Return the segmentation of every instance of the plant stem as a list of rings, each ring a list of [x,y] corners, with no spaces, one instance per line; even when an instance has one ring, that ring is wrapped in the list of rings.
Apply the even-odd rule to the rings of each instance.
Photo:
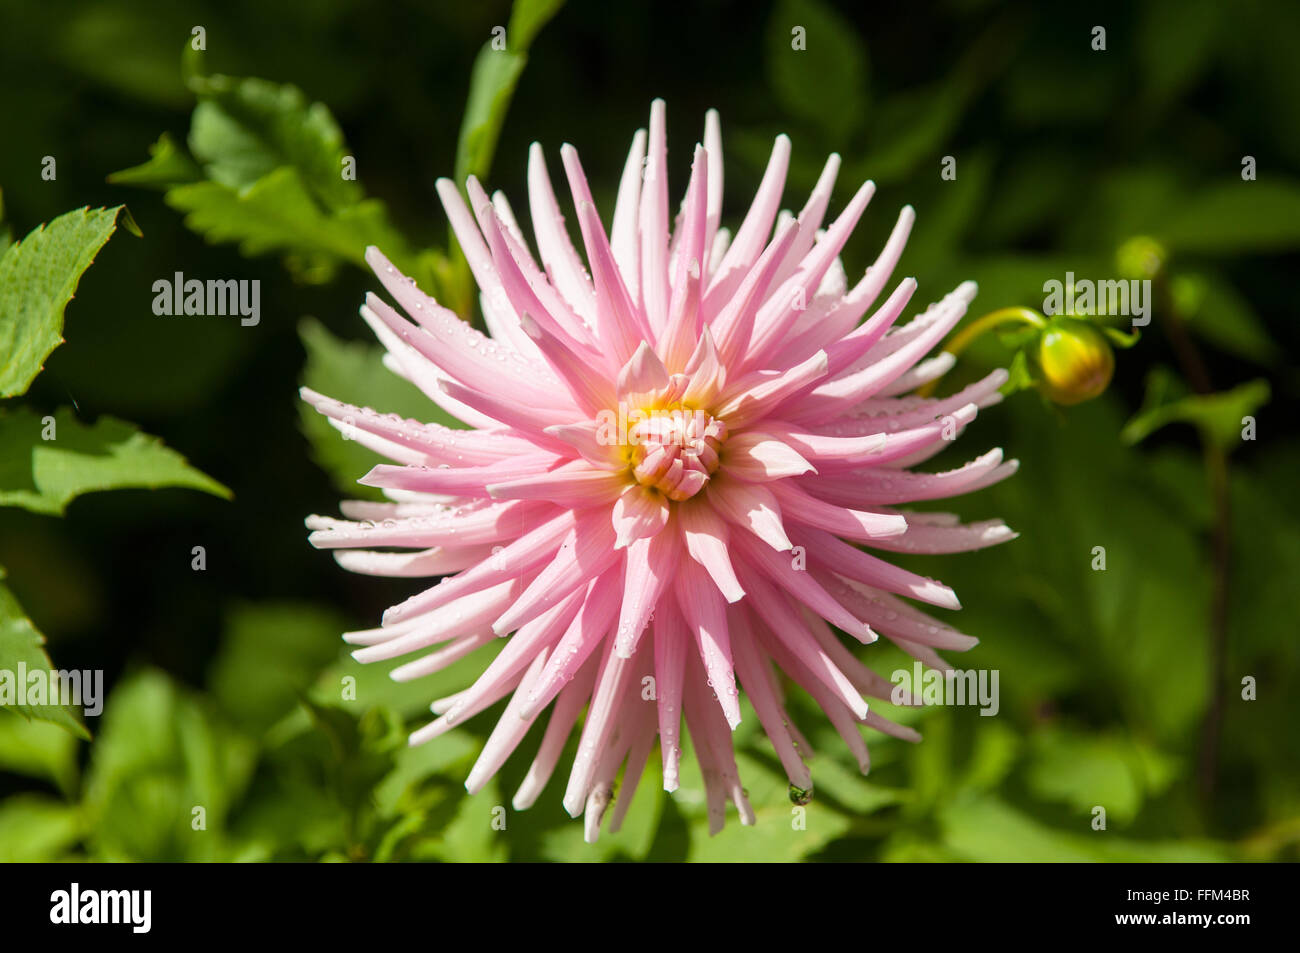
[[[1017,322],[1040,328],[1046,326],[1046,320],[1036,311],[1023,307],[1007,307],[990,312],[973,321],[952,337],[944,347],[944,351],[956,357],[973,341],[988,330],[1009,323]],[[930,396],[936,388],[939,379],[937,378],[920,387],[917,392],[921,396]]]

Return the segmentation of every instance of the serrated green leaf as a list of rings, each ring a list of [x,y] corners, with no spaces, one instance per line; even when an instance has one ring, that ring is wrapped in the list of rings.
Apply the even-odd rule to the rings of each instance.
[[[44,648],[45,638],[28,617],[8,587],[0,583],[0,676],[8,685],[0,711],[47,721],[82,738],[89,739],[89,734],[81,723],[80,714],[71,708],[56,704],[31,705],[17,703],[17,679],[21,671],[51,671],[53,666]],[[7,690],[14,690],[14,698],[7,698]],[[12,717],[12,714],[0,714],[0,717]]]
[[[342,133],[330,110],[321,103],[308,103],[300,89],[263,80],[215,75],[192,78],[190,82],[200,100],[193,114],[189,146],[211,180],[237,191],[250,186],[278,168],[288,167],[297,171],[308,191],[324,208],[336,211],[355,205],[365,196],[356,178],[343,179],[343,161],[346,151]]]
[[[246,188],[238,190],[216,182],[202,182],[175,188],[168,192],[166,200],[169,205],[186,215],[185,224],[214,243],[238,242],[242,254],[250,257],[273,251],[325,256],[362,264],[366,242],[358,240],[320,210],[304,186],[300,174],[294,169],[286,167],[275,170]]]
[[[114,231],[120,206],[112,209],[79,209],[63,215],[29,233],[23,240],[8,247],[0,257],[0,354],[4,355],[0,373],[0,398],[23,394],[42,368],[46,358],[62,341],[64,310],[74,294],[80,278]]]
[[[446,413],[408,382],[393,374],[382,362],[383,349],[375,345],[340,340],[316,320],[308,319],[300,324],[300,336],[307,353],[302,382],[305,386],[339,400],[424,421],[459,427],[465,426]],[[385,499],[374,489],[355,483],[380,460],[374,452],[348,440],[321,415],[304,402],[300,408],[303,431],[311,443],[316,462],[331,475],[339,489],[352,498]]]
[[[241,253],[250,257],[274,251],[304,259],[325,271],[316,273],[317,281],[330,276],[333,264],[346,262],[365,268],[365,247],[375,244],[400,268],[427,289],[434,287],[428,264],[413,254],[403,237],[391,226],[384,203],[367,198],[332,215],[323,211],[308,192],[298,171],[290,167],[279,167],[243,190],[237,190],[215,182],[201,182],[172,188],[165,197],[168,204],[185,215],[185,225],[215,243],[238,243]],[[309,278],[314,274],[309,267],[299,273]]]
[[[201,168],[178,146],[168,133],[163,133],[157,141],[149,147],[150,158],[147,162],[110,174],[106,180],[112,184],[145,187],[165,190],[176,185],[200,181],[203,176]]]
[[[40,513],[61,514],[72,499],[87,492],[128,488],[187,487],[230,499],[230,490],[185,462],[185,458],[155,438],[120,420],[105,416],[90,425],[78,421],[70,408],[60,408],[52,418],[42,418],[28,408],[0,414],[0,445],[5,451],[0,463],[0,506],[17,506]]]

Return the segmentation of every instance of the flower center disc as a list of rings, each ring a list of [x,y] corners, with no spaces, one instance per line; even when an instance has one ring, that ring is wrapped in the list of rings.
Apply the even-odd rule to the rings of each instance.
[[[636,480],[641,484],[658,490],[675,502],[689,499],[703,489],[719,465],[718,450],[728,435],[725,423],[702,410],[677,410],[654,410],[631,427],[628,434],[632,447],[630,459]]]

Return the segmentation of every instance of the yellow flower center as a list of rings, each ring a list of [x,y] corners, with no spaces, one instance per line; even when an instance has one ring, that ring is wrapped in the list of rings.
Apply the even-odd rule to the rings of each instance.
[[[639,412],[627,430],[630,447],[628,457],[634,478],[641,484],[658,490],[674,501],[687,500],[702,490],[718,467],[718,451],[728,435],[725,423],[702,410],[678,406],[670,409],[658,409]]]

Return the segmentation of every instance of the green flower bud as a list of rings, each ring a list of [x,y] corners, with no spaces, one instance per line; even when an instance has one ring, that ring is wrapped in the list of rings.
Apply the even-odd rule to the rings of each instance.
[[[1067,319],[1053,322],[1043,333],[1037,344],[1036,362],[1040,371],[1037,382],[1038,388],[1044,395],[1057,404],[1072,405],[1094,398],[1106,389],[1114,372],[1114,357],[1110,344],[1098,329],[1085,321]]]

